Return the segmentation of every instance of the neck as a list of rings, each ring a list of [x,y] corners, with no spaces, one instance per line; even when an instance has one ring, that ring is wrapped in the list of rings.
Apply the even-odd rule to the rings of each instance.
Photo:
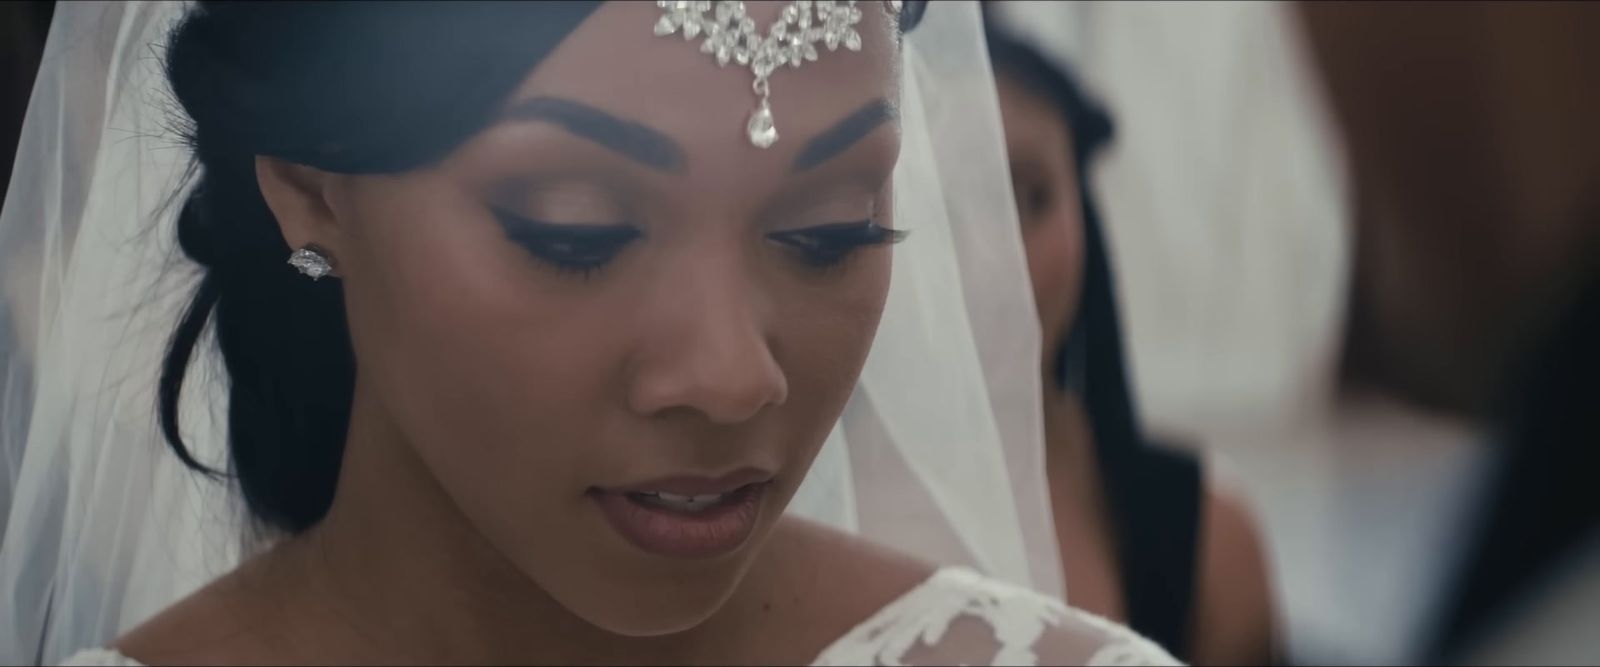
[[[1097,497],[1098,491],[1096,461],[1094,454],[1093,433],[1088,415],[1079,396],[1060,387],[1053,377],[1046,375],[1043,385],[1043,407],[1047,468],[1051,482],[1052,494],[1059,496],[1064,493],[1091,498]]]

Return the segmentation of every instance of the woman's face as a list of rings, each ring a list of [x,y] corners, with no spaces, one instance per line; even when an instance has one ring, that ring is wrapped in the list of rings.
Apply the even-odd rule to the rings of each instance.
[[[823,50],[819,60],[772,75],[772,105],[781,139],[765,151],[751,146],[744,128],[756,103],[748,67],[720,67],[693,42],[652,35],[660,10],[652,3],[607,3],[580,25],[511,95],[500,118],[436,166],[397,175],[335,177],[328,200],[338,233],[318,241],[335,254],[344,286],[361,387],[386,415],[447,498],[482,536],[558,602],[599,627],[633,636],[678,631],[702,622],[726,600],[796,489],[853,389],[878,324],[889,280],[890,176],[898,154],[896,36],[881,3],[861,3],[862,52]],[[750,12],[763,32],[778,14],[777,3],[750,3]]]
[[[1071,134],[1061,111],[1045,98],[1033,92],[1014,78],[1000,73],[997,82],[1013,186],[1044,343],[1043,371],[1053,375],[1055,353],[1076,318],[1084,263],[1083,225]]]

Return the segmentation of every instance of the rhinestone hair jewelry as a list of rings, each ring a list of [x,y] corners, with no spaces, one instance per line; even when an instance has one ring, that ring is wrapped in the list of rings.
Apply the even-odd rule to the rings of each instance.
[[[307,246],[294,251],[289,258],[287,263],[315,281],[332,274],[333,270],[331,259],[319,248],[315,246]]]
[[[779,136],[771,110],[769,76],[783,64],[797,69],[802,63],[819,59],[818,42],[832,52],[842,46],[851,51],[859,51],[862,45],[861,36],[854,28],[863,16],[855,0],[791,0],[762,37],[754,22],[747,14],[743,0],[658,0],[657,5],[664,11],[653,29],[657,37],[680,33],[686,42],[704,36],[699,50],[714,57],[718,65],[724,67],[731,61],[750,68],[755,77],[751,88],[758,97],[758,104],[748,120],[746,129],[749,140],[756,147],[767,148],[776,142]]]

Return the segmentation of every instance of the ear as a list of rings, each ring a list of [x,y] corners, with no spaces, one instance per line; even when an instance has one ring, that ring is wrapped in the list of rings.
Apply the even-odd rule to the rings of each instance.
[[[255,163],[258,186],[268,206],[278,223],[282,236],[292,250],[314,245],[338,257],[341,236],[338,223],[329,203],[330,186],[334,175],[317,169],[270,157],[256,156]]]

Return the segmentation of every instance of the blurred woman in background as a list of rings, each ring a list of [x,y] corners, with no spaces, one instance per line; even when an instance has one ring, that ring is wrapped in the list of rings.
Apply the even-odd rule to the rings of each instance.
[[[1266,663],[1274,659],[1274,617],[1263,554],[1253,521],[1241,503],[1206,483],[1197,457],[1147,441],[1141,431],[1125,365],[1108,252],[1086,175],[1089,161],[1113,136],[1109,115],[1083,93],[1073,76],[989,21],[986,35],[998,86],[1013,185],[1045,345],[1042,363],[1047,460],[1057,535],[1074,605],[1126,622],[1186,661],[1204,664]]]

